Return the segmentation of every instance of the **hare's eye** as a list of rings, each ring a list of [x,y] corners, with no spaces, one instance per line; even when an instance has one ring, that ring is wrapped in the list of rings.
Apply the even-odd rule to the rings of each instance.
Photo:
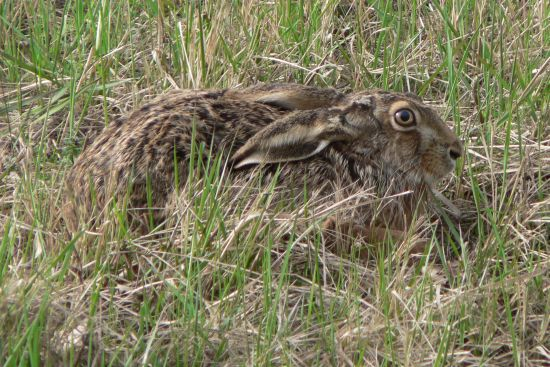
[[[405,127],[410,127],[414,125],[415,123],[415,117],[413,112],[409,109],[402,109],[395,112],[395,120],[397,124],[402,126]]]

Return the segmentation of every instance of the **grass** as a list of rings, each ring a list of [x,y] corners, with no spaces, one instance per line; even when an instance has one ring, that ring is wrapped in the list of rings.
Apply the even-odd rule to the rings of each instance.
[[[550,366],[549,314],[550,144],[549,108],[550,12],[544,1],[322,1],[79,1],[5,0],[0,6],[0,360],[3,365],[337,365],[402,366]],[[318,220],[305,208],[286,208],[288,216],[266,211],[262,201],[271,198],[250,188],[247,201],[236,203],[226,189],[221,160],[197,161],[180,204],[177,224],[146,235],[135,233],[124,222],[124,212],[107,212],[101,233],[68,234],[60,218],[63,178],[83,146],[111,121],[168,88],[234,87],[258,82],[291,81],[351,91],[375,87],[414,91],[439,108],[464,141],[468,152],[442,190],[463,211],[460,221],[445,216],[427,219],[422,236],[433,239],[423,255],[410,255],[407,243],[374,248],[365,258],[356,253],[336,254],[322,247]],[[91,238],[87,246],[80,245],[78,236]]]

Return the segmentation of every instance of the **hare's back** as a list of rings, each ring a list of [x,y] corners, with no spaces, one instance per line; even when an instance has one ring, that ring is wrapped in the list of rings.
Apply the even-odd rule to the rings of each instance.
[[[187,161],[193,142],[205,145],[208,150],[230,152],[236,149],[263,127],[289,112],[288,111],[261,103],[224,98],[224,91],[195,91],[181,90],[168,93],[146,104],[126,117],[114,122],[103,131],[90,146],[85,149],[78,161],[89,169],[108,170],[115,168],[125,168],[144,169],[157,167],[172,163],[175,155],[179,161]]]

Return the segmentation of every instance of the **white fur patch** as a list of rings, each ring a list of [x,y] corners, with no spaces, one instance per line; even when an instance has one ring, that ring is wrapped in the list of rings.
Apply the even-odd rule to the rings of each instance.
[[[362,97],[355,100],[353,102],[367,107],[371,107],[372,105],[372,96],[362,96]]]
[[[261,156],[260,154],[256,153],[255,153],[238,163],[235,167],[235,168],[239,168],[247,165],[254,164],[258,164],[262,163]]]
[[[318,153],[323,150],[326,146],[328,146],[330,142],[327,140],[321,140],[319,143],[319,144],[316,149],[312,153],[305,157],[304,158],[310,157]]]
[[[329,118],[329,121],[336,124],[340,124],[340,116],[334,116],[336,117]]]

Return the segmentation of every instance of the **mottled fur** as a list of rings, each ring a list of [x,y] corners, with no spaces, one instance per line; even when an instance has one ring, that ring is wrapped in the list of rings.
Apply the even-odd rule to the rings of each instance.
[[[147,207],[147,181],[151,186],[153,207],[162,209],[175,191],[174,182],[185,183],[193,139],[204,144],[207,151],[221,152],[229,159],[233,180],[244,182],[259,169],[265,172],[281,161],[280,185],[301,188],[305,183],[329,202],[365,189],[372,189],[378,197],[412,192],[387,202],[373,224],[405,230],[415,209],[423,206],[425,190],[451,171],[462,148],[456,136],[435,113],[414,95],[376,90],[345,95],[331,89],[322,89],[291,84],[273,84],[256,86],[241,90],[201,91],[172,91],[108,126],[83,152],[70,172],[67,181],[66,217],[73,231],[82,223],[91,221],[112,197],[120,201],[127,199],[130,207],[137,208]],[[413,126],[402,126],[395,123],[396,108],[413,112],[416,122]],[[374,210],[367,205],[362,210],[360,221],[371,222]],[[174,174],[176,165],[180,177],[175,181]]]

